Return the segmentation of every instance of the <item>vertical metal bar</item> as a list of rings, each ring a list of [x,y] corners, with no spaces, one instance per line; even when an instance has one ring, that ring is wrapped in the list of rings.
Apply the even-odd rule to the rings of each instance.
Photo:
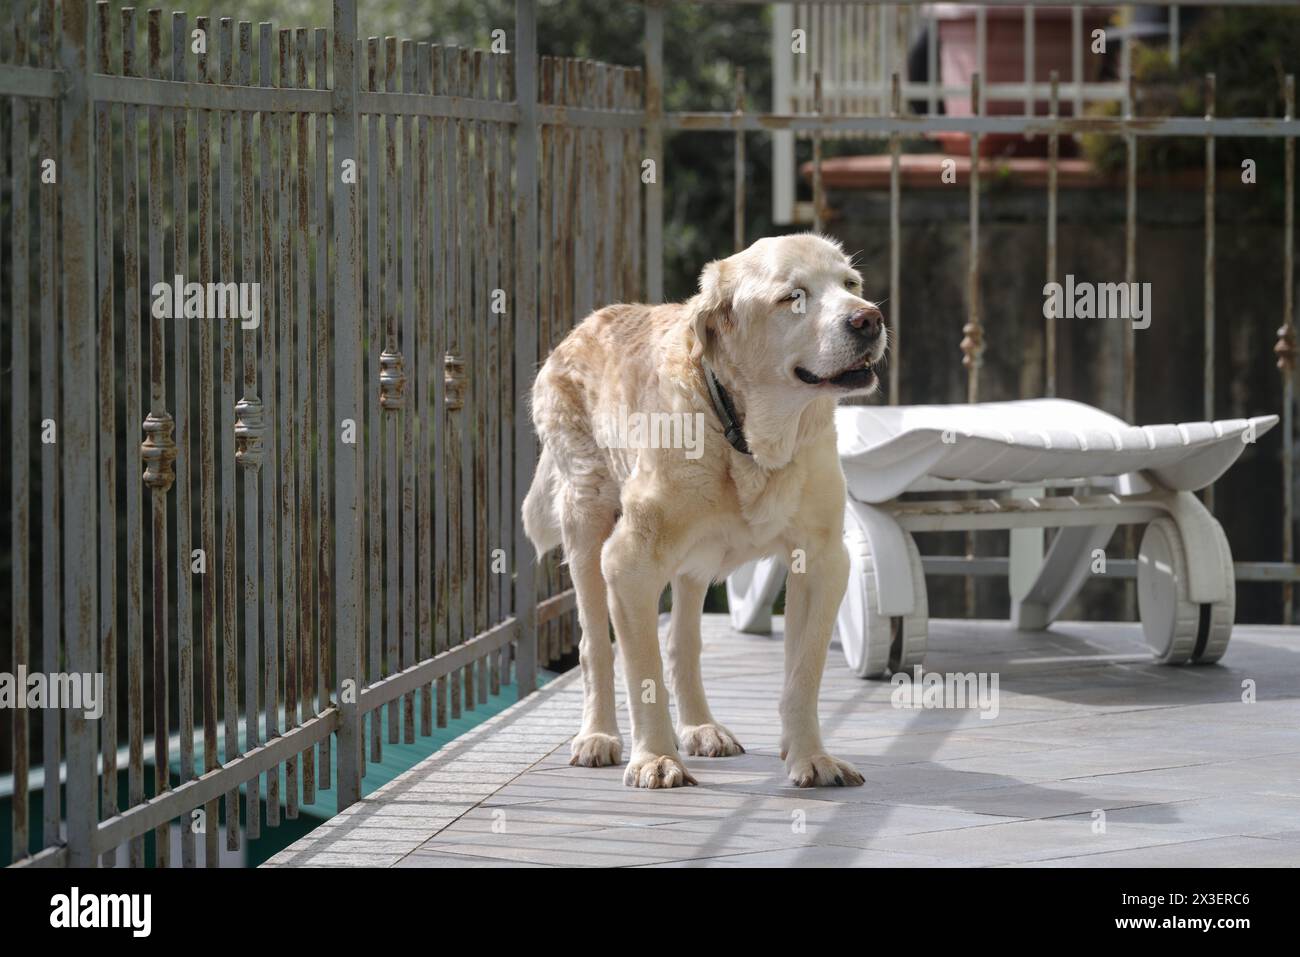
[[[1214,421],[1216,401],[1215,371],[1216,337],[1215,333],[1216,205],[1216,140],[1212,134],[1205,137],[1205,175],[1204,198],[1205,220],[1204,277],[1204,342],[1203,375],[1204,411],[1206,421]],[[1210,73],[1205,76],[1206,120],[1213,120],[1216,110],[1216,74]],[[1206,507],[1213,510],[1214,505],[1213,485],[1205,489]]]
[[[60,670],[64,587],[60,565],[62,516],[62,498],[58,495],[62,442],[43,442],[40,451],[40,557],[42,663],[48,675]],[[40,190],[40,265],[39,276],[40,318],[40,418],[60,424],[59,295],[59,192],[52,189]],[[55,67],[55,45],[52,38],[56,4],[51,0],[41,0],[36,23],[37,62],[46,69]],[[54,100],[41,100],[38,109],[38,155],[52,157],[59,148]],[[61,814],[59,782],[56,778],[44,785],[43,844],[53,844],[58,839]],[[57,720],[43,720],[41,757],[45,767],[59,767],[63,724]]]
[[[93,128],[89,82],[90,7],[86,0],[63,0],[61,64],[65,82],[62,106],[62,273],[65,283],[63,337],[63,396],[62,443],[65,449],[62,489],[65,506],[64,548],[67,555],[88,556],[96,552],[96,513],[95,470],[85,464],[94,460],[95,390],[95,326]],[[81,709],[67,711],[67,825],[69,866],[87,867],[93,864],[92,841],[96,820],[95,734]],[[96,574],[92,562],[68,561],[65,571],[66,661],[69,672],[95,673]]]
[[[398,418],[402,400],[403,371],[397,331],[397,252],[396,239],[399,221],[397,167],[397,118],[389,113],[385,118],[383,191],[386,202],[383,242],[383,280],[381,305],[384,325],[384,352],[381,358],[381,381],[383,385],[384,435],[386,464],[385,481],[386,552],[384,569],[386,604],[386,673],[390,675],[400,670],[400,578]],[[396,91],[397,39],[389,35],[384,42],[384,89],[390,93]],[[387,712],[388,742],[399,742],[399,701],[391,700]]]
[[[1126,137],[1127,166],[1126,176],[1125,280],[1131,290],[1136,280],[1137,204],[1136,178],[1137,160],[1137,140],[1135,134],[1129,133]],[[1131,323],[1124,323],[1123,328],[1123,370],[1122,403],[1124,419],[1131,423],[1136,421],[1135,412],[1136,375],[1135,366],[1135,344],[1134,331]],[[1125,116],[1132,119],[1136,108],[1136,92],[1133,78],[1131,74],[1125,86]]]
[[[1137,206],[1136,174],[1137,168],[1137,143],[1135,133],[1126,135],[1127,168],[1126,179],[1125,280],[1129,289],[1133,289],[1136,282]],[[1136,350],[1135,331],[1131,323],[1122,323],[1121,333],[1123,346],[1122,362],[1123,368],[1122,398],[1124,419],[1130,423],[1136,422]],[[1130,70],[1125,69],[1125,116],[1131,119],[1136,111],[1136,95],[1135,78]],[[1123,613],[1126,620],[1132,620],[1135,616],[1136,589],[1126,582],[1123,588]],[[1126,526],[1124,533],[1124,553],[1126,557],[1135,555],[1137,545],[1133,526]],[[1126,40],[1124,47],[1126,57],[1131,54],[1131,43]]]
[[[513,459],[514,455],[514,344],[520,305],[508,281],[514,274],[514,191],[512,182],[514,127],[503,125],[501,129],[498,202],[500,214],[498,246],[501,252],[501,284],[509,300],[508,317],[499,324],[501,373],[499,392],[501,399],[500,447],[501,451],[500,486],[500,504],[502,523],[500,544],[504,552],[504,570],[508,576],[515,566],[515,529],[518,522],[518,511],[515,507]],[[514,60],[509,56],[503,60],[501,99],[514,101],[513,83]],[[513,600],[507,576],[501,580],[500,606],[502,619],[511,616]],[[502,684],[509,684],[511,644],[504,643],[499,654]],[[623,227],[639,233],[639,222],[628,221]],[[636,269],[635,264],[629,263],[629,268]]]
[[[315,706],[312,714],[320,714],[328,706],[330,682],[329,668],[333,610],[332,585],[334,528],[330,513],[331,451],[336,449],[335,432],[329,421],[329,383],[331,379],[330,350],[333,344],[327,331],[330,309],[329,216],[331,170],[329,164],[328,128],[330,120],[324,113],[313,116],[316,170],[313,186],[313,213],[316,242],[315,271],[316,287],[314,328],[318,331],[315,336],[316,496],[311,523],[317,535],[315,607],[318,611],[317,662],[314,684]],[[315,86],[319,91],[328,89],[327,30],[319,27],[315,32]],[[330,788],[331,745],[328,736],[317,745],[316,782],[320,789]]]
[[[465,213],[459,225],[461,231],[458,255],[458,308],[456,318],[459,347],[457,351],[463,364],[465,381],[460,390],[469,408],[463,408],[460,416],[461,520],[457,530],[462,543],[460,573],[462,608],[461,642],[473,637],[475,624],[474,585],[479,570],[474,567],[475,549],[474,477],[473,468],[475,458],[472,416],[475,410],[471,389],[472,379],[477,379],[477,370],[471,367],[474,332],[474,299],[471,279],[474,255],[472,209],[469,205],[473,189],[470,143],[471,121],[465,118],[458,123],[458,191]],[[472,93],[471,50],[463,47],[459,52],[457,68],[459,96],[467,97]],[[461,670],[460,677],[464,686],[465,709],[473,709],[472,665]]]
[[[177,320],[174,357],[175,439],[177,447],[176,478],[177,553],[176,558],[177,592],[177,669],[180,769],[181,783],[194,779],[193,638],[193,608],[190,383],[190,351],[188,322]],[[173,139],[172,201],[173,205],[173,276],[186,276],[189,272],[188,110],[172,111]],[[185,12],[174,12],[172,19],[172,78],[178,81],[185,81],[190,39]],[[190,820],[185,820],[180,829],[182,867],[193,868],[196,863],[196,839]]]
[[[169,719],[169,590],[167,560],[167,494],[174,480],[172,465],[176,454],[173,437],[173,420],[166,410],[166,356],[165,327],[156,310],[150,308],[150,411],[143,425],[145,436],[140,455],[147,465],[143,481],[151,489],[152,523],[151,557],[152,563],[153,724],[156,797],[170,788]],[[148,190],[147,248],[149,289],[163,280],[163,238],[162,123],[159,107],[147,108]],[[161,79],[161,10],[149,9],[147,17],[147,67],[149,79]],[[170,866],[170,824],[165,822],[155,830],[155,864],[160,867]]]
[[[296,430],[297,535],[299,550],[299,643],[300,661],[298,691],[302,721],[313,714],[312,698],[316,687],[315,635],[316,581],[312,520],[313,489],[312,476],[312,337],[308,334],[312,318],[311,260],[309,241],[313,208],[312,173],[309,161],[311,151],[310,116],[306,111],[295,114],[297,147],[296,166],[297,198],[294,237],[296,261],[296,289],[298,405],[295,410]],[[307,89],[311,57],[310,35],[305,27],[295,31],[297,73],[296,86]],[[303,804],[315,804],[315,748],[307,748],[301,754]]]
[[[491,314],[490,309],[491,287],[486,280],[487,230],[485,169],[487,161],[485,150],[486,122],[476,121],[474,127],[473,193],[474,197],[474,310],[471,316],[472,325],[468,339],[473,348],[473,375],[470,380],[473,402],[473,463],[475,570],[473,597],[475,635],[485,631],[488,623],[488,591],[489,563],[487,533],[486,416],[486,339],[490,332]],[[471,96],[478,101],[485,98],[484,52],[477,49],[473,54]],[[466,671],[467,682],[471,676],[477,677],[477,687],[466,694],[479,702],[485,697],[486,683],[485,662],[481,659]]]
[[[369,508],[366,543],[369,572],[368,591],[369,625],[367,635],[369,656],[368,679],[371,684],[382,678],[383,632],[383,487],[382,430],[378,381],[382,351],[383,319],[380,295],[379,230],[382,171],[379,143],[380,115],[371,113],[367,119],[367,150],[366,159],[367,211],[366,215],[368,368],[375,376],[375,380],[367,390],[367,472]],[[367,89],[372,92],[378,89],[379,49],[377,36],[367,40]],[[381,731],[382,717],[381,708],[370,712],[370,761],[379,762],[382,755]]]
[[[746,177],[745,134],[742,129],[738,129],[734,135],[733,210],[733,249],[738,252],[745,248],[745,193]],[[734,111],[738,119],[743,117],[745,106],[745,71],[743,67],[738,67],[735,74]]]
[[[1295,231],[1295,136],[1287,136],[1284,141],[1283,324],[1277,332],[1278,340],[1274,350],[1277,355],[1277,365],[1283,376],[1283,496],[1282,561],[1289,564],[1294,561],[1294,376],[1296,345],[1296,335],[1294,319],[1295,289],[1294,283]],[[1290,120],[1295,117],[1295,76],[1288,73],[1284,82],[1285,119]],[[1293,583],[1289,580],[1283,584],[1282,624],[1289,625],[1293,619]]]
[[[276,211],[276,180],[272,168],[272,150],[278,122],[270,111],[259,114],[259,209],[261,268],[261,326],[262,346],[261,363],[264,436],[266,423],[275,424],[278,412],[277,388],[275,236],[280,227]],[[262,588],[264,642],[263,698],[265,713],[265,738],[268,743],[279,734],[279,651],[280,615],[278,569],[279,521],[277,440],[263,441],[262,519],[265,526],[262,550],[263,571]],[[259,84],[268,90],[274,83],[272,58],[274,34],[271,22],[260,22],[259,27]],[[266,803],[267,826],[279,825],[280,777],[278,767],[267,770]]]
[[[1036,51],[1034,31],[1035,27],[1035,11],[1033,5],[1025,5],[1023,12],[1023,51],[1025,92],[1024,101],[1024,112],[1027,117],[1035,114],[1035,102],[1033,87],[1036,77],[1036,68],[1035,57]]]
[[[664,9],[661,0],[647,0],[645,10],[645,160],[652,164],[655,179],[647,185],[645,196],[646,260],[646,290],[649,303],[663,302],[663,128],[663,59]],[[525,63],[521,56],[519,64],[519,83],[523,86]]]
[[[28,668],[30,632],[30,486],[29,463],[30,398],[30,322],[29,267],[30,259],[29,174],[30,164],[29,117],[26,99],[14,96],[11,101],[12,139],[12,244],[11,441],[10,445],[12,562],[11,591],[11,666],[16,674]],[[11,723],[13,770],[12,824],[12,860],[29,855],[29,724],[25,708],[14,708]],[[17,2],[13,8],[14,64],[27,67],[27,5]],[[101,564],[101,602],[105,591],[115,595],[112,564]],[[102,340],[105,278],[100,272],[100,334]],[[101,604],[101,629],[113,629],[113,614],[105,616]],[[99,143],[103,143],[107,120],[97,116]],[[108,286],[109,330],[111,336],[111,290]],[[100,526],[100,554],[104,554],[104,529]],[[106,511],[101,501],[101,516],[112,516],[112,503]],[[104,473],[101,451],[101,484]],[[102,436],[103,414],[101,406],[100,419]],[[103,745],[107,754],[108,738]]]
[[[238,577],[236,543],[234,366],[235,360],[235,323],[228,319],[221,322],[221,423],[222,445],[221,468],[222,610],[222,676],[224,727],[223,765],[232,762],[240,753],[238,730],[238,658],[237,615]],[[218,250],[221,282],[234,282],[234,226],[233,111],[221,111],[220,122]],[[221,85],[233,86],[233,20],[221,17],[219,30]],[[225,794],[226,849],[233,851],[239,848],[240,818],[239,789],[233,788]]]
[[[360,800],[362,751],[357,689],[360,685],[361,579],[359,573],[361,512],[360,497],[363,480],[363,456],[355,442],[335,446],[336,571],[335,575],[336,683],[340,713],[337,802],[340,810]],[[334,378],[335,424],[347,419],[359,426],[362,412],[362,364],[359,280],[359,201],[355,184],[335,184],[334,236],[337,253],[334,293],[334,325],[335,361]],[[355,0],[334,0],[334,48],[333,127],[336,171],[343,161],[357,158],[358,139],[356,51],[357,19]],[[344,693],[347,682],[354,682],[352,695]]]
[[[928,19],[926,38],[927,88],[927,115],[932,116],[938,112],[938,21],[931,7],[924,12]]]
[[[1046,283],[1056,283],[1057,269],[1058,184],[1060,134],[1054,130],[1048,137],[1048,194],[1046,272]],[[1057,396],[1057,318],[1054,314],[1046,318],[1045,339],[1046,364],[1045,377],[1045,394],[1049,397]],[[1053,69],[1050,75],[1050,116],[1054,121],[1059,115],[1059,72]]]
[[[408,402],[402,412],[401,515],[402,572],[401,577],[402,614],[402,667],[409,667],[415,663],[416,598],[415,567],[415,500],[416,478],[414,402]],[[407,113],[402,120],[401,208],[401,262],[402,316],[401,345],[404,359],[418,368],[423,359],[415,350],[415,201],[414,134],[417,117]],[[402,89],[405,94],[414,92],[414,41],[404,40],[401,45]],[[414,742],[414,695],[409,693],[403,697],[403,738],[406,743]]]
[[[433,122],[432,157],[438,168],[433,187],[432,259],[433,263],[433,340],[430,364],[437,363],[433,377],[432,411],[428,421],[433,442],[434,564],[433,569],[435,633],[432,652],[436,655],[448,647],[449,586],[448,581],[448,506],[446,453],[447,413],[445,401],[446,389],[444,370],[448,344],[447,334],[451,297],[447,282],[447,231],[453,208],[448,193],[447,156],[448,120],[436,118]],[[443,48],[435,44],[431,50],[430,93],[439,94],[446,90]],[[443,675],[436,684],[435,721],[437,728],[447,727],[448,681]]]
[[[447,640],[449,645],[460,645],[468,625],[464,617],[464,513],[461,494],[463,447],[459,411],[464,402],[463,389],[464,354],[460,336],[460,313],[464,311],[464,292],[460,286],[460,262],[463,252],[460,245],[461,214],[447,217],[447,289],[451,296],[451,303],[447,310],[447,335],[446,372],[452,392],[447,403],[447,548],[451,595],[448,599]],[[464,119],[447,123],[447,212],[462,204],[465,191],[461,182],[464,172],[459,143],[464,137]],[[463,95],[463,51],[458,47],[447,47],[447,93],[453,96]],[[452,719],[460,717],[460,675],[454,674],[446,676]]]
[[[501,276],[500,265],[499,219],[501,215],[498,193],[501,173],[498,152],[499,123],[488,123],[485,127],[486,168],[485,217],[486,228],[484,232],[487,302],[484,318],[486,322],[486,380],[484,390],[486,422],[486,476],[487,538],[490,566],[484,570],[488,593],[487,621],[494,625],[500,621],[500,595],[501,577],[498,573],[496,550],[500,547],[499,417],[500,401],[499,377],[501,328],[505,313],[498,312],[496,300]],[[492,55],[485,61],[486,97],[493,102],[499,100],[499,55]],[[498,655],[493,653],[488,664],[491,694],[499,693]]]
[[[981,5],[976,8],[976,72],[981,79],[988,76],[987,57],[987,8]],[[983,115],[986,111],[985,93],[983,85],[972,83],[972,111],[977,115]]]
[[[202,697],[204,736],[204,769],[207,773],[219,767],[217,735],[216,577],[215,573],[216,539],[214,503],[216,437],[213,428],[214,390],[212,324],[206,321],[199,324],[200,380],[199,418],[200,467],[200,543],[203,567],[201,628],[203,688]],[[213,281],[212,252],[212,183],[210,137],[211,131],[211,112],[203,111],[198,114],[198,221],[200,281],[206,284]],[[205,863],[208,868],[218,865],[219,802],[215,799],[206,803],[204,811]],[[202,82],[212,83],[206,45],[197,60],[197,71]],[[210,38],[210,18],[196,17],[196,27]]]
[[[972,132],[970,140],[969,206],[969,243],[967,285],[968,317],[963,329],[961,349],[964,354],[963,363],[967,370],[967,402],[974,403],[978,401],[979,389],[979,373],[984,345],[980,303],[979,277],[980,259],[979,241],[980,165],[979,161],[980,141],[978,132]],[[975,72],[971,78],[971,111],[976,116],[983,116],[982,72]],[[975,582],[973,576],[966,576],[964,583],[964,606],[967,617],[973,617],[975,612]],[[976,538],[973,530],[966,533],[966,553],[970,559],[976,554]],[[983,24],[983,8],[980,8],[979,24]]]
[[[516,0],[516,101],[519,106],[516,165],[516,241],[515,386],[513,393],[517,409],[525,408],[538,358],[536,341],[538,223],[537,218],[538,169],[536,14],[535,0]],[[518,624],[517,659],[517,692],[522,698],[536,688],[536,590],[530,545],[523,533],[521,522],[516,522],[515,555],[516,590],[513,603]],[[647,111],[653,99],[653,123],[647,128],[648,154],[657,164],[663,150],[658,125],[661,116],[662,42],[662,7],[651,6],[647,8],[647,72],[653,72],[654,95],[647,93]],[[662,235],[662,196],[657,186],[647,193],[647,245],[655,265],[646,270],[652,300],[662,297],[661,247]],[[517,497],[528,487],[536,463],[536,444],[528,415],[515,416],[515,486]]]
[[[235,408],[236,460],[243,474],[244,496],[244,561],[243,576],[245,643],[244,652],[244,681],[245,749],[251,750],[260,746],[259,715],[260,608],[259,565],[259,473],[263,459],[263,405],[258,393],[257,370],[258,327],[244,320],[242,340],[242,396]],[[254,265],[254,187],[256,175],[253,165],[253,139],[254,115],[250,110],[239,114],[240,134],[240,274],[242,282],[250,285],[260,281]],[[260,776],[254,776],[247,782],[245,800],[246,833],[249,840],[258,839],[261,828]],[[238,26],[239,81],[245,87],[252,86],[252,23],[241,20]]]
[[[143,579],[142,506],[140,486],[135,478],[141,474],[142,465],[137,444],[128,442],[126,481],[127,518],[128,764],[128,796],[130,807],[145,801],[143,725],[144,668],[143,659]],[[140,292],[139,229],[140,204],[139,179],[138,109],[128,103],[123,109],[123,236],[124,316],[143,316]],[[141,420],[140,371],[140,322],[125,322],[124,417],[127,427],[134,429]],[[121,12],[122,76],[135,76],[135,9],[125,7]],[[138,837],[131,842],[129,858],[132,867],[143,867],[143,838]]]
[[[1071,44],[1072,66],[1073,102],[1073,116],[1078,117],[1083,116],[1083,9],[1078,3],[1071,7]]]
[[[417,484],[418,548],[418,616],[419,658],[424,661],[434,654],[432,592],[434,586],[433,567],[431,471],[433,467],[434,430],[438,406],[431,392],[431,367],[437,353],[433,352],[431,311],[436,293],[432,287],[432,263],[436,262],[436,254],[432,252],[430,215],[435,191],[429,189],[430,155],[430,119],[422,117],[419,123],[417,160],[418,180],[419,234],[416,247],[420,250],[418,281],[419,292],[417,340],[415,350],[417,361],[417,402],[415,416],[419,430],[419,469],[421,477]],[[431,93],[432,56],[429,43],[419,43],[418,48],[418,93]],[[427,684],[421,689],[420,734],[431,735],[433,728],[433,684]]]
[[[294,233],[295,207],[293,186],[294,120],[290,113],[281,115],[280,145],[281,149],[279,185],[281,247],[280,252],[280,424],[281,530],[284,686],[284,729],[286,733],[298,726],[298,702],[299,676],[298,643],[299,605],[298,595],[297,492],[295,477],[299,455],[296,443],[294,336],[296,285],[294,281]],[[294,84],[293,30],[283,27],[278,34],[280,88],[291,88]],[[290,820],[297,819],[299,798],[298,757],[295,753],[285,760],[285,817]]]
[[[819,127],[812,133],[813,167],[813,179],[812,183],[813,199],[813,224],[814,232],[821,233],[824,228],[824,208],[825,202],[822,175],[822,163],[823,145],[821,128]],[[814,73],[814,90],[813,113],[819,119],[823,116],[823,73],[819,70]]]
[[[59,490],[62,442],[42,442],[40,465],[41,500],[42,666],[48,674],[60,670],[62,648],[63,590],[61,563],[63,512]],[[61,273],[57,227],[59,196],[55,189],[40,190],[39,282],[40,308],[39,404],[42,422],[61,422],[61,354],[58,346]],[[54,40],[54,0],[41,0],[38,12],[38,65],[46,69],[57,67]],[[43,844],[54,844],[60,831],[61,808],[59,775],[47,776],[43,792]],[[38,108],[38,149],[42,157],[54,156],[59,148],[55,101],[43,99]],[[61,765],[62,726],[59,720],[42,721],[42,762],[45,768],[57,768]]]
[[[984,343],[979,296],[979,231],[980,221],[979,210],[980,176],[979,151],[979,133],[971,134],[970,145],[969,201],[969,244],[967,282],[968,318],[963,330],[962,350],[964,354],[963,363],[967,370],[967,401],[973,403],[978,401],[981,358]],[[977,73],[971,77],[971,108],[974,115],[981,116],[981,74]]]
[[[901,137],[896,131],[890,135],[890,255],[889,280],[890,346],[892,350],[892,360],[890,364],[889,401],[892,406],[900,402],[901,378],[901,283],[900,279],[901,249],[901,230],[900,226],[901,198],[900,161]],[[894,71],[891,75],[891,116],[897,119],[902,111],[900,74]]]
[[[539,156],[540,184],[538,194],[539,220],[543,231],[551,239],[539,248],[539,268],[537,313],[539,358],[549,353],[555,316],[566,310],[560,299],[563,295],[565,270],[560,266],[572,263],[573,257],[567,249],[566,216],[570,213],[568,189],[573,185],[565,177],[564,158],[571,133],[565,124],[542,124],[539,129]],[[547,56],[539,60],[539,103],[562,104],[565,85],[565,60]],[[538,628],[538,659],[543,665],[551,659],[550,642],[554,627],[550,622]],[[545,595],[550,584],[553,562],[549,557],[541,562],[539,590]]]
[[[98,348],[100,633],[99,637],[104,678],[104,713],[115,717],[101,725],[101,753],[100,797],[102,817],[110,817],[118,810],[116,701],[117,697],[117,562],[115,425],[116,420],[113,250],[114,219],[112,212],[112,107],[100,102],[96,106],[96,205],[98,293]],[[26,307],[17,301],[20,288],[26,298],[27,227],[23,225],[19,245],[19,215],[25,208],[26,186],[18,187],[19,165],[15,162],[14,226],[15,330],[25,321]],[[111,17],[107,2],[96,4],[98,70],[110,75]],[[25,178],[27,120],[25,103],[14,99],[14,131],[16,155],[22,138],[23,173]],[[26,372],[19,373],[19,357],[15,348],[14,365],[16,378],[26,387]],[[26,533],[20,534],[15,522],[15,550],[25,547]],[[104,853],[101,864],[113,867],[116,851]],[[24,791],[15,784],[15,823],[18,816],[18,800]],[[15,574],[27,564],[15,554]],[[20,418],[15,402],[15,423],[26,420],[25,412]],[[26,455],[14,459],[26,468]],[[23,711],[15,711],[15,729]],[[15,842],[15,851],[26,846]],[[20,498],[15,482],[15,499]]]

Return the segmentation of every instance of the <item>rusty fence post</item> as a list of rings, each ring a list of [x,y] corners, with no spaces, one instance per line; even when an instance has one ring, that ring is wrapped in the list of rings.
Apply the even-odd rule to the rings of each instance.
[[[664,12],[662,0],[647,0],[645,7],[645,70],[644,77],[645,133],[645,159],[652,163],[653,181],[647,184],[645,200],[646,293],[648,303],[659,303],[663,301],[663,62]]]
[[[334,425],[340,437],[334,455],[335,509],[334,592],[336,705],[340,715],[338,730],[338,808],[342,810],[360,799],[362,770],[360,698],[360,629],[362,622],[361,488],[363,481],[364,454],[358,441],[343,441],[345,420],[350,420],[352,437],[359,436],[364,407],[362,395],[362,333],[358,290],[360,285],[358,195],[360,177],[367,174],[357,161],[357,78],[355,64],[357,28],[356,0],[335,0],[333,7],[333,119],[334,235],[337,259],[334,274]],[[355,169],[359,175],[344,174]]]
[[[516,409],[521,410],[515,420],[515,485],[518,508],[531,481],[538,453],[529,415],[522,413],[527,408],[537,364],[538,264],[538,149],[536,0],[516,0],[516,93],[518,109],[516,173],[517,203],[516,213],[517,275],[515,303],[515,329]],[[515,551],[516,566],[515,614],[518,622],[517,645],[517,693],[521,699],[536,688],[537,644],[535,563],[532,546],[524,533],[522,521],[516,523]]]
[[[96,471],[88,465],[95,460],[96,394],[94,208],[92,117],[89,77],[90,8],[87,0],[65,0],[62,6],[62,37],[60,60],[65,82],[61,113],[61,166],[63,306],[62,354],[63,414],[61,423],[63,532],[64,554],[72,558],[66,562],[63,593],[66,629],[66,668],[70,673],[91,674],[97,671],[95,640],[96,576]],[[97,824],[96,729],[77,708],[66,712],[67,767],[66,820],[69,866],[94,867],[93,843]]]

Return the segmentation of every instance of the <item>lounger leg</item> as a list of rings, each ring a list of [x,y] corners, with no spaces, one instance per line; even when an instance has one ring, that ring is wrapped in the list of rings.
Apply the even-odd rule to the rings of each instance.
[[[776,557],[767,557],[747,564],[738,569],[726,579],[729,615],[734,630],[752,634],[770,634],[772,629],[772,607],[786,579],[786,566]]]
[[[1115,525],[1068,527],[1059,530],[1034,580],[1018,600],[1012,592],[1012,620],[1016,628],[1028,630],[1043,630],[1061,614],[1085,582],[1090,572],[1095,550],[1104,548],[1115,531]]]

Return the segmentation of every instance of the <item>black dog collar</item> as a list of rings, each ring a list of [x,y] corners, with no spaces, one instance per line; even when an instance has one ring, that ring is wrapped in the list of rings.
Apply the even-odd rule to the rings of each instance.
[[[719,381],[708,363],[703,361],[703,367],[712,405],[724,429],[724,435],[730,445],[737,451],[746,455],[752,455],[746,440],[731,397]]]

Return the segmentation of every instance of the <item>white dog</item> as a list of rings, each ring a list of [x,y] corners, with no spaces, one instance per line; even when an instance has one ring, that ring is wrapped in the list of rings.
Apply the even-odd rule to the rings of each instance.
[[[741,253],[705,266],[697,295],[684,304],[608,306],[589,315],[553,351],[537,375],[532,398],[533,421],[544,446],[523,509],[524,528],[540,556],[562,542],[575,586],[581,629],[580,656],[584,681],[584,724],[572,744],[572,765],[601,766],[620,762],[622,742],[616,719],[610,617],[623,655],[634,742],[624,782],[638,787],[672,787],[696,783],[678,754],[728,756],[744,750],[709,709],[700,675],[700,621],[706,588],[739,566],[761,556],[801,557],[803,572],[790,575],[787,590],[781,753],[789,776],[798,786],[862,784],[863,778],[852,765],[825,753],[816,704],[833,623],[846,587],[849,561],[841,539],[846,487],[836,450],[833,411],[840,397],[874,390],[887,339],[880,310],[862,297],[862,279],[838,244],[815,234],[763,239]],[[697,422],[702,445],[682,449],[683,442],[615,441],[599,423],[628,422],[629,410],[680,438]],[[673,733],[656,630],[659,597],[671,581],[673,598],[666,657],[680,724]]]

